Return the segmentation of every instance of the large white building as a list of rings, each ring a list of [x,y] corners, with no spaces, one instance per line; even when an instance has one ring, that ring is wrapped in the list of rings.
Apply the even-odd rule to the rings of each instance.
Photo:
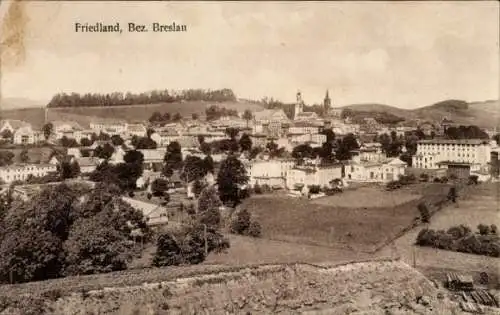
[[[266,184],[271,187],[275,187],[277,186],[283,188],[285,187],[285,183],[287,176],[287,172],[294,167],[296,162],[292,159],[270,159],[268,160],[261,160],[249,161],[247,165],[247,175],[249,176],[249,180],[248,184],[253,187],[255,184],[262,185]]]
[[[482,167],[487,165],[490,160],[491,148],[492,146],[488,140],[475,139],[453,140],[435,139],[433,140],[422,140],[417,143],[417,150],[412,162],[413,167],[428,169],[436,169],[447,163],[461,163],[470,165],[471,171],[478,170]]]
[[[308,166],[297,166],[289,170],[288,170],[286,178],[286,187],[291,190],[295,189],[298,185],[306,187],[313,185],[319,185],[320,187],[329,186],[333,180],[342,178],[342,165],[338,164],[339,165],[319,166],[314,165]]]
[[[19,165],[12,165],[8,166],[0,167],[0,181],[7,183],[10,183],[18,180],[23,181],[27,179],[31,176],[38,177],[42,177],[47,175],[52,172],[56,172],[57,170],[56,165],[50,164],[21,164]]]
[[[406,163],[398,158],[388,159],[384,161],[366,160],[360,160],[358,155],[349,164],[345,166],[345,179],[349,182],[387,182],[399,179],[405,172],[407,165]]]
[[[90,123],[90,129],[91,129],[98,134],[102,132],[111,136],[114,135],[123,135],[127,134],[127,129],[128,125],[126,121],[120,120],[115,120],[108,119],[104,120],[95,120]]]

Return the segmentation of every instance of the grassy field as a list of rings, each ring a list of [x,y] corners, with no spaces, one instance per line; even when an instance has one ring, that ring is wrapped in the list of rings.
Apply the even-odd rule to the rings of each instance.
[[[411,193],[407,191],[397,190],[390,193],[386,191],[372,187],[362,187],[356,190],[350,190],[343,192],[345,193],[325,197],[313,200],[312,203],[320,205],[331,206],[346,208],[373,208],[394,207],[420,198],[422,195]]]
[[[362,191],[349,191],[334,197],[327,197],[323,203],[320,199],[312,201],[279,195],[266,195],[253,197],[245,201],[242,206],[250,211],[262,225],[263,237],[268,239],[281,240],[298,243],[324,246],[361,251],[370,251],[393,237],[413,222],[419,216],[417,205],[423,197],[419,195],[431,190],[432,184],[422,185],[418,184],[413,186],[412,191],[407,190],[388,192],[380,190],[382,188],[360,188]],[[448,191],[440,187],[435,187],[438,193]]]
[[[260,105],[247,102],[226,102],[218,104],[211,102],[177,102],[173,103],[166,103],[146,105],[138,105],[107,107],[90,107],[68,108],[51,108],[48,112],[48,120],[72,120],[77,122],[87,129],[91,119],[102,118],[122,119],[128,121],[144,121],[148,120],[152,113],[156,111],[163,113],[168,112],[172,114],[179,113],[184,117],[191,118],[191,114],[196,113],[203,117],[205,113],[205,109],[212,105],[216,105],[230,109],[241,111],[248,109],[255,111],[263,109]],[[15,119],[24,120],[32,124],[35,128],[40,129],[44,122],[44,108],[29,108],[25,109],[16,109],[1,111],[0,116],[3,119]]]

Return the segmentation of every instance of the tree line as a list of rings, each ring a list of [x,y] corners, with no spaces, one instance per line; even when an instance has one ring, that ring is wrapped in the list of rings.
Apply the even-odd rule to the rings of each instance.
[[[53,96],[47,106],[51,108],[64,107],[88,107],[111,106],[138,105],[142,105],[160,103],[169,103],[185,101],[208,101],[217,102],[236,101],[236,96],[231,89],[208,90],[202,89],[189,89],[177,91],[164,89],[166,90],[156,90],[140,93],[136,93],[126,92],[128,93],[116,92],[103,94],[93,93],[87,93],[83,94],[75,93],[59,93]]]

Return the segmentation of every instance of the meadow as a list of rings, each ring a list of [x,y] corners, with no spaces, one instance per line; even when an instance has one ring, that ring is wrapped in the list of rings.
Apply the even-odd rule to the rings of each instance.
[[[378,187],[368,187],[347,191],[336,196],[326,197],[311,201],[306,199],[299,199],[282,195],[264,195],[252,197],[244,202],[241,206],[249,210],[261,224],[264,238],[303,244],[324,246],[352,250],[360,252],[371,252],[394,237],[404,229],[413,224],[419,216],[417,206],[420,201],[428,197],[423,193],[436,190],[423,189],[420,184],[416,184],[411,192],[402,190],[398,191],[388,192]],[[442,194],[447,190],[443,189],[436,189]]]

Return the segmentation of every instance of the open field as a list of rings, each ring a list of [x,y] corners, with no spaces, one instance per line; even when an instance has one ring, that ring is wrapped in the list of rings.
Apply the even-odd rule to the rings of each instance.
[[[392,238],[412,224],[419,215],[417,205],[423,197],[427,200],[427,193],[432,192],[428,199],[434,199],[447,193],[449,186],[426,184],[417,184],[407,190],[388,192],[384,191],[374,192],[374,188],[363,188],[356,199],[357,191],[348,191],[332,198],[338,203],[330,202],[326,204],[318,204],[321,200],[311,201],[279,195],[264,195],[248,199],[240,206],[249,210],[261,224],[264,238],[300,243],[335,247],[360,251],[371,251]],[[365,195],[369,191],[384,201],[375,200],[374,196]],[[342,199],[351,200],[353,204]]]
[[[225,102],[221,103],[209,102],[175,102],[173,103],[167,103],[144,105],[116,106],[112,107],[88,107],[66,108],[50,108],[48,111],[48,119],[52,121],[55,120],[70,120],[78,122],[83,128],[88,128],[90,121],[97,118],[121,119],[128,121],[147,121],[153,112],[157,111],[163,113],[168,112],[172,114],[179,113],[184,117],[191,118],[191,114],[195,113],[204,118],[206,108],[212,105],[216,105],[230,109],[241,111],[249,109],[255,112],[264,108],[257,104],[246,102]],[[44,122],[44,108],[28,108],[24,109],[13,109],[0,112],[1,119],[15,119],[24,120],[32,124],[35,128],[40,129]]]
[[[408,192],[409,191],[396,190],[389,193],[380,188],[370,187],[360,187],[359,189],[353,190],[347,190],[340,194],[320,198],[310,201],[314,204],[347,208],[378,208],[399,206],[400,205],[421,198],[421,195]]]

